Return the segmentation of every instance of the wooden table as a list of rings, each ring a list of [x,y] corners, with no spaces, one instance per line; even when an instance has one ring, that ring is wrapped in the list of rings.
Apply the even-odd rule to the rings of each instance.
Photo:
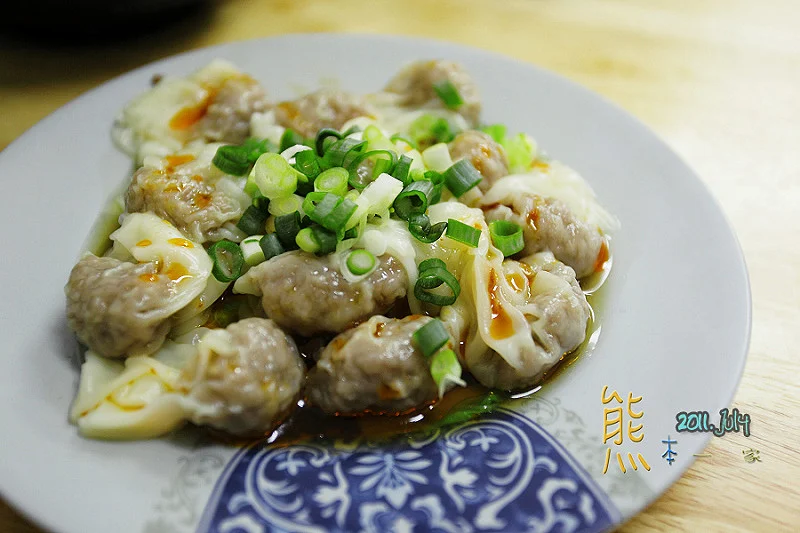
[[[220,3],[147,35],[107,45],[47,47],[0,40],[0,149],[40,119],[83,92],[120,73],[173,53],[217,43],[289,32],[344,31],[432,36],[497,51],[551,69],[608,97],[648,124],[697,171],[722,205],[737,232],[751,273],[754,313],[751,349],[742,382],[733,406],[751,415],[753,436],[746,440],[738,434],[712,440],[707,450],[711,457],[698,459],[691,469],[651,507],[622,528],[626,531],[788,531],[800,528],[800,455],[795,447],[800,440],[800,401],[797,396],[800,365],[800,246],[800,109],[800,7],[795,0],[643,0],[456,0],[231,1]],[[18,533],[40,531],[0,502],[0,531]],[[761,463],[745,464],[740,451],[748,446],[760,450]]]

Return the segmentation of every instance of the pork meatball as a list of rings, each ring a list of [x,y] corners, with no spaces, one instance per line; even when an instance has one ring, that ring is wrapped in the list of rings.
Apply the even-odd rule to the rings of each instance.
[[[250,318],[231,324],[226,329],[209,332],[199,343],[198,355],[182,370],[179,387],[186,391],[187,416],[194,424],[210,426],[236,436],[257,436],[266,434],[281,422],[295,406],[305,380],[305,368],[294,341],[270,320],[261,318]]]
[[[566,264],[574,270],[578,278],[582,278],[598,270],[608,257],[608,248],[602,233],[598,227],[579,220],[565,204],[559,200],[526,193],[521,193],[515,196],[510,206],[504,205],[490,205],[484,207],[486,221],[510,220],[523,228],[525,247],[519,256],[526,256],[545,250],[551,251],[556,259]]]
[[[229,79],[224,82],[209,106],[205,115],[196,125],[193,137],[203,139],[207,141],[240,144],[250,136],[250,119],[253,113],[266,111],[268,105],[265,92],[259,83],[247,76],[238,76]]]
[[[324,333],[339,333],[372,316],[386,312],[399,299],[406,295],[407,275],[399,261],[388,255],[381,256],[377,267],[367,278],[354,283],[346,280],[330,255],[319,257],[299,250],[282,254],[252,268],[235,283],[234,292],[259,295],[266,315],[282,327],[300,335],[307,336]]]
[[[468,159],[483,177],[478,186],[484,193],[500,178],[509,175],[509,164],[504,149],[488,134],[475,130],[469,130],[458,134],[448,146],[452,160],[457,161],[461,159]]]
[[[529,388],[540,381],[544,373],[559,361],[561,357],[575,350],[585,340],[588,321],[591,315],[591,309],[582,290],[576,279],[573,269],[554,259],[551,253],[543,253],[524,258],[521,262],[506,260],[507,271],[521,271],[528,280],[523,282],[523,301],[516,303],[517,308],[522,311],[528,323],[534,348],[521,356],[521,366],[514,368],[497,352],[488,350],[481,354],[467,354],[466,365],[475,378],[487,387],[515,390]]]
[[[437,387],[430,373],[429,363],[412,341],[412,334],[432,319],[425,316],[417,315],[401,319],[393,319],[376,315],[366,322],[335,337],[322,352],[315,368],[310,371],[307,391],[310,400],[325,412],[341,414],[357,414],[365,412],[385,414],[397,414],[433,401],[438,397]]]
[[[157,275],[157,265],[153,263],[131,263],[112,258],[87,255],[80,260],[72,270],[66,288],[68,325],[82,342],[95,352],[101,355],[114,358],[153,353],[161,346],[170,328],[169,318],[172,312],[163,310],[174,290],[174,283],[166,276]]]
[[[292,101],[282,102],[275,107],[275,117],[278,124],[286,128],[292,129],[305,137],[314,137],[321,128],[332,128],[339,129],[348,121],[354,118],[364,116],[372,116],[371,112],[360,98],[345,92],[330,90],[319,90]]]
[[[249,197],[226,178],[213,179],[210,166],[189,162],[174,166],[168,165],[163,169],[148,167],[143,167],[136,171],[125,194],[125,206],[127,212],[150,212],[170,222],[191,239],[199,243],[222,239],[227,236],[220,231],[225,224],[237,222],[250,202]]]
[[[400,71],[388,84],[384,91],[398,94],[402,97],[401,104],[407,106],[421,106],[427,104],[432,104],[441,107],[443,104],[436,92],[435,85],[447,81],[451,83],[458,92],[463,102],[456,111],[464,117],[472,127],[478,124],[481,111],[481,104],[477,86],[471,77],[461,65],[455,62],[438,60],[431,60],[412,63]]]

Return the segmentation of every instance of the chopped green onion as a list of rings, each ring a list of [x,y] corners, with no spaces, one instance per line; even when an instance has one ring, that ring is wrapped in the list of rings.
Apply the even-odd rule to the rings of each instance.
[[[335,167],[326,170],[317,176],[314,182],[314,190],[318,192],[329,192],[339,196],[343,196],[347,193],[348,189],[349,172],[345,169],[341,167]]]
[[[375,267],[377,262],[375,256],[369,251],[362,249],[358,249],[349,253],[346,259],[346,265],[348,269],[353,275],[360,276],[369,273]]]
[[[438,388],[439,395],[440,399],[444,394],[450,384],[456,384],[464,387],[466,384],[461,378],[462,372],[462,368],[457,356],[453,350],[448,348],[444,348],[435,353],[432,357],[430,363],[430,369],[431,375]]]
[[[308,194],[303,203],[303,209],[305,213],[310,219],[331,231],[343,234],[345,229],[346,224],[357,208],[356,203],[335,194],[326,192],[314,192]]]
[[[296,194],[293,194],[289,196],[275,199],[270,202],[268,206],[269,213],[277,217],[277,216],[286,215],[302,209],[303,197]]]
[[[398,161],[396,153],[390,150],[373,150],[367,152],[361,153],[352,159],[348,167],[350,175],[349,184],[356,189],[361,190],[383,173],[390,173]],[[373,162],[373,168],[360,168],[363,162],[368,159]]]
[[[244,263],[244,257],[239,245],[229,240],[222,240],[213,244],[209,247],[208,252],[213,262],[212,273],[215,278],[221,282],[228,282],[236,280],[241,274]]]
[[[444,174],[432,170],[424,172],[423,179],[429,181],[434,184],[434,188],[429,200],[429,206],[438,203],[441,199],[441,195],[444,184]]]
[[[400,218],[407,221],[413,214],[424,214],[428,207],[429,203],[429,198],[432,194],[435,186],[431,181],[419,181],[412,182],[404,188],[394,201],[395,214]]]
[[[411,181],[409,174],[413,160],[409,157],[403,153],[400,157],[391,174],[395,178],[401,181],[404,185],[408,185]]]
[[[259,242],[259,245],[263,252],[264,256],[264,260],[268,260],[276,256],[280,255],[286,251],[282,245],[277,233],[270,233],[261,238]]]
[[[311,227],[301,229],[296,236],[295,242],[301,250],[310,253],[317,253],[320,249],[320,244],[317,240]]]
[[[293,130],[289,128],[287,128],[281,137],[279,151],[282,152],[288,148],[300,144],[305,144],[305,138],[301,135]]]
[[[267,212],[263,211],[255,205],[249,205],[235,226],[248,235],[263,234],[267,217]]]
[[[408,145],[411,149],[416,150],[418,145],[412,141],[398,133],[397,133],[390,136],[390,141],[395,144],[400,141]]]
[[[458,109],[464,102],[456,87],[448,79],[434,84],[433,83],[433,88],[436,93],[448,109]]]
[[[367,143],[367,141],[350,138],[343,138],[333,143],[326,151],[324,155],[324,160],[328,167],[337,167],[341,166],[346,167],[355,156],[354,154],[359,153]]]
[[[342,138],[347,137],[352,134],[357,133],[362,131],[361,127],[357,125],[353,125],[350,127],[341,134]]]
[[[286,250],[291,250],[296,249],[296,237],[301,229],[301,219],[299,211],[296,211],[292,213],[275,217],[275,232],[280,242]]]
[[[428,266],[427,268],[419,270],[419,276],[415,284],[414,291],[414,295],[418,300],[440,306],[452,305],[456,300],[460,294],[461,288],[459,283],[455,276],[442,266]],[[450,290],[449,295],[432,292],[430,292],[445,283]]]
[[[250,164],[254,164],[263,153],[275,151],[275,146],[267,139],[247,138],[241,147],[246,152],[248,161]]]
[[[446,229],[447,223],[444,221],[431,226],[428,216],[424,214],[414,214],[409,217],[409,224],[408,228],[410,233],[419,241],[425,243],[432,243],[439,239]]]
[[[454,164],[444,172],[444,181],[448,189],[452,192],[454,196],[459,197],[477,185],[481,181],[482,176],[475,168],[469,160],[465,159],[461,159]]]
[[[333,232],[329,231],[319,225],[314,225],[310,227],[302,229],[298,234],[296,238],[296,244],[303,250],[310,253],[314,253],[322,255],[327,254],[334,251],[338,242],[337,235]]]
[[[443,324],[440,320],[434,318],[421,327],[413,333],[412,338],[413,342],[426,358],[430,357],[450,341],[450,336]]]
[[[480,129],[491,136],[494,141],[501,144],[503,143],[507,133],[507,129],[505,125],[501,124],[495,124],[493,125],[486,126]]]
[[[336,139],[337,141],[342,139],[345,136],[337,130],[332,128],[323,128],[318,131],[316,137],[315,144],[316,152],[319,156],[323,156],[325,153],[325,148],[327,148],[325,141],[331,137]]]
[[[312,182],[321,172],[321,168],[317,157],[313,150],[304,150],[295,154],[295,167],[307,177]]]
[[[509,165],[509,169],[511,173],[527,172],[537,156],[537,146],[535,141],[530,137],[520,132],[519,134],[505,138],[502,144],[507,156]]]
[[[265,253],[260,245],[260,241],[263,239],[264,235],[254,235],[244,239],[240,244],[241,249],[245,263],[249,266],[254,266],[264,261],[265,261]]]
[[[480,239],[481,230],[473,227],[452,218],[448,220],[446,236],[461,243],[465,244],[470,247],[477,247]]]
[[[397,196],[399,195],[403,188],[403,183],[387,174],[381,174],[361,192],[355,200],[357,209],[350,219],[345,227],[347,229],[366,222],[368,216],[375,215],[385,218],[389,218],[389,210]]]
[[[430,268],[442,268],[446,269],[447,267],[446,263],[442,260],[437,258],[429,258],[419,263],[418,268],[418,272],[421,272]]]
[[[280,198],[288,196],[295,192],[299,180],[307,181],[307,177],[303,174],[291,166],[280,154],[272,153],[264,153],[257,161],[252,171],[253,178],[261,193],[266,197],[270,199]]]
[[[217,327],[224,328],[234,322],[239,321],[239,316],[238,303],[234,301],[223,301],[221,307],[215,307],[213,311],[213,321]]]
[[[422,157],[425,165],[428,169],[439,172],[445,172],[448,168],[452,166],[453,162],[451,158],[447,144],[443,143],[438,143],[422,151]]]
[[[446,119],[432,115],[428,114],[419,117],[413,121],[409,127],[409,135],[412,141],[420,148],[426,147],[441,142],[450,142],[455,136],[451,129],[450,125]]]
[[[522,228],[517,224],[509,221],[501,220],[497,220],[489,223],[489,230],[492,242],[501,252],[506,257],[513,255],[523,250],[525,245],[524,241]]]
[[[246,150],[238,146],[225,145],[218,148],[212,160],[213,165],[223,172],[230,175],[239,176],[245,175],[250,169],[251,164],[248,159],[248,154]]]

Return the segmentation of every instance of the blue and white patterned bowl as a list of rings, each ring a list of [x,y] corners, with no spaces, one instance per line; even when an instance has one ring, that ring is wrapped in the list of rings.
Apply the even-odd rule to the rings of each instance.
[[[605,531],[634,515],[679,477],[707,441],[709,433],[675,433],[675,414],[680,411],[719,411],[732,399],[746,356],[750,326],[749,286],[742,255],[725,218],[697,177],[642,124],[589,91],[540,69],[489,53],[441,42],[385,36],[297,35],[223,45],[196,51],[149,65],[101,86],[54,113],[0,153],[0,174],[26,177],[15,182],[20,192],[0,196],[0,215],[9,229],[25,221],[26,231],[7,234],[6,250],[26,250],[26,283],[4,284],[1,315],[6,339],[0,361],[0,425],[4,428],[0,488],[4,497],[48,529],[67,533],[119,532],[174,533],[195,532],[420,531]],[[65,419],[78,375],[71,357],[72,338],[63,318],[63,284],[99,207],[130,171],[127,159],[111,147],[109,125],[124,103],[144,89],[154,73],[185,74],[219,56],[229,59],[264,83],[274,98],[290,97],[297,87],[312,89],[323,79],[338,79],[344,89],[365,92],[379,88],[403,62],[438,56],[462,62],[475,77],[484,97],[484,119],[532,134],[549,154],[577,169],[595,188],[602,203],[623,222],[614,239],[614,266],[597,316],[603,332],[592,354],[582,357],[526,401],[514,402],[477,420],[380,444],[368,442],[315,442],[278,447],[261,443],[241,448],[202,441],[197,432],[185,431],[169,439],[129,443],[87,441]],[[633,412],[642,412],[641,442],[604,443],[604,386],[624,398],[641,396]],[[19,279],[19,263],[4,261],[1,279]],[[676,441],[674,463],[661,459],[669,435]],[[50,199],[47,217],[39,216],[43,190]],[[47,246],[30,247],[30,235],[46,237]],[[611,450],[621,458],[605,464]],[[22,313],[18,302],[30,302]]]

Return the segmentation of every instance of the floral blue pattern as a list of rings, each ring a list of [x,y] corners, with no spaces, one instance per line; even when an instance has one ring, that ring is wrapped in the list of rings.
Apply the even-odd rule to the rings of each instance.
[[[207,533],[361,532],[370,533],[425,531],[444,533],[498,531],[511,532],[531,531],[544,532],[607,531],[620,520],[619,513],[580,465],[549,434],[526,416],[502,408],[489,416],[454,427],[389,443],[327,444],[305,444],[282,447],[255,445],[239,450],[218,480],[197,531]]]

